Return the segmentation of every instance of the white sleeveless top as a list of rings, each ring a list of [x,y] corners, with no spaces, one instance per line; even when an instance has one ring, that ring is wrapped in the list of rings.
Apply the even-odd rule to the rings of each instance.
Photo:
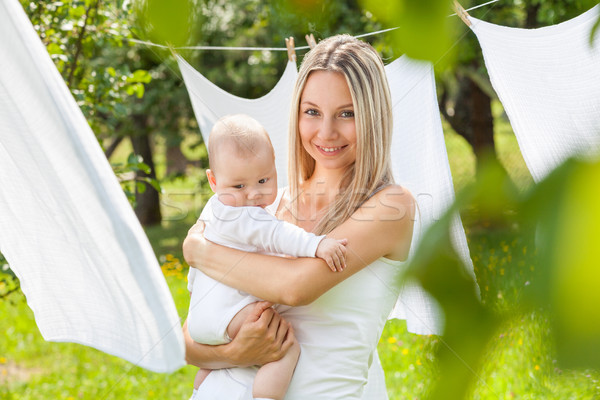
[[[354,275],[336,285],[309,305],[289,308],[285,307],[280,310],[282,316],[292,324],[301,347],[300,357],[285,400],[330,400],[334,399],[355,400],[382,400],[387,399],[382,369],[379,363],[376,348],[388,316],[393,308],[399,295],[401,278],[405,270],[403,262],[380,258]],[[256,368],[234,368],[223,371],[232,379],[251,388]],[[272,206],[277,208],[281,196]]]
[[[290,309],[282,314],[292,324],[301,347],[301,356],[285,399],[381,399],[382,397],[362,397],[363,391],[368,379],[368,374],[380,336],[389,315],[399,295],[399,281],[404,270],[401,266],[401,262],[380,258],[354,275],[338,284],[309,305]]]
[[[297,339],[301,346],[301,354],[285,399],[290,400],[332,400],[336,399],[353,400],[387,400],[382,368],[379,363],[376,348],[387,318],[399,295],[399,283],[405,269],[402,262],[380,258],[362,270],[335,286],[309,305],[290,308],[281,312],[282,316],[293,325]],[[230,378],[247,386],[249,395],[256,368],[234,368],[226,371]]]

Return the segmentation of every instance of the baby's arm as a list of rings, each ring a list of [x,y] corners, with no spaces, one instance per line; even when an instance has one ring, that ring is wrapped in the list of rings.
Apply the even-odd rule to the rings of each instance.
[[[324,260],[333,272],[341,271],[345,268],[346,256],[346,244],[348,243],[347,239],[343,239],[339,240],[331,238],[324,238],[318,245],[315,256]]]
[[[295,257],[315,257],[318,246],[325,236],[317,236],[295,225],[278,219],[260,207],[231,207],[216,203],[213,209],[214,216],[204,232],[205,238],[219,244],[219,239],[229,242],[229,247],[236,243],[254,246],[257,250],[273,253],[289,255]]]

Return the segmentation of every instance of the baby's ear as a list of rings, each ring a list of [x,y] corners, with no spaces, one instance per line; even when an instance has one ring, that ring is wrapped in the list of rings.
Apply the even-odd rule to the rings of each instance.
[[[210,187],[211,187],[212,191],[216,193],[216,178],[212,170],[208,169],[207,168],[206,173]]]

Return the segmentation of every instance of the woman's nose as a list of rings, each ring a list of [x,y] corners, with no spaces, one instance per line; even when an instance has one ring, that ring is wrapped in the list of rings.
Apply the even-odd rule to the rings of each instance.
[[[325,117],[327,118],[323,118],[321,126],[319,132],[319,137],[326,140],[335,138],[337,135],[337,131],[334,119],[330,117]]]

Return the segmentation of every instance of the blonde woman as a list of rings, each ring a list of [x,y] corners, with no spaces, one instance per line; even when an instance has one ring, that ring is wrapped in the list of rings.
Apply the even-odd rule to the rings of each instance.
[[[233,250],[206,241],[202,236],[203,224],[193,226],[184,243],[184,255],[189,264],[225,284],[274,303],[293,306],[280,315],[266,303],[259,303],[234,340],[225,346],[204,346],[194,343],[186,333],[188,363],[211,369],[220,368],[200,386],[196,399],[250,399],[250,387],[257,365],[279,358],[296,339],[303,349],[285,399],[369,399],[378,400],[387,398],[382,370],[377,358],[376,347],[387,318],[398,296],[403,261],[407,258],[412,237],[415,202],[409,191],[393,183],[390,155],[392,116],[390,95],[382,60],[371,46],[348,35],[339,35],[322,41],[307,54],[301,66],[294,92],[290,125],[289,187],[281,192],[273,206],[278,218],[294,223],[307,231],[332,237],[348,239],[346,269],[332,274],[320,259],[302,258],[288,259]]]

